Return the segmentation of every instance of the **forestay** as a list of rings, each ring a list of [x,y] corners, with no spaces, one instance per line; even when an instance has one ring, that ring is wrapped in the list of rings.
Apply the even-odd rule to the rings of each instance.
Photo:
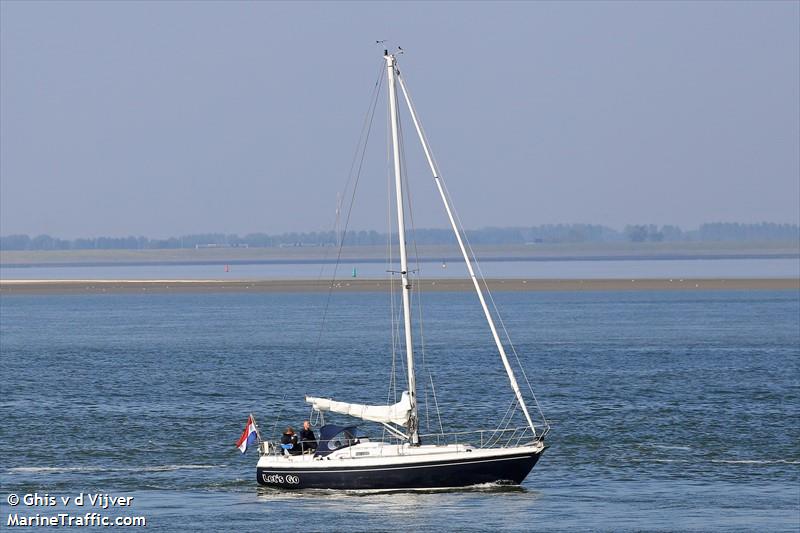
[[[404,391],[400,400],[397,404],[376,406],[336,401],[331,399],[306,396],[305,401],[318,411],[328,411],[351,416],[363,420],[384,423],[393,423],[402,426],[407,425],[412,409],[409,393]]]

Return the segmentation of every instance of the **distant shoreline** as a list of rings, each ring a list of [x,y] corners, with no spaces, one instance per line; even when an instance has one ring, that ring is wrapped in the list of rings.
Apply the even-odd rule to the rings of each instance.
[[[386,259],[386,246],[347,246],[341,249],[341,255],[332,247],[240,248],[138,250],[82,250],[16,251],[0,250],[0,268],[138,266],[282,264],[333,264],[337,262],[360,263],[384,263]],[[751,259],[800,259],[800,247],[795,243],[754,243],[704,242],[700,243],[579,243],[516,245],[474,245],[475,256],[482,262],[493,261],[606,261]],[[462,262],[458,248],[450,245],[421,245],[416,248],[420,262]]]
[[[357,292],[383,292],[389,290],[389,282],[382,279],[353,279],[338,281],[332,286],[330,280],[240,280],[0,280],[0,295],[96,294],[101,293],[141,294],[156,293],[285,293],[298,292],[305,293],[334,291]],[[490,279],[486,281],[491,291],[535,292],[540,291],[604,291],[741,290],[800,290],[800,278],[692,279]],[[473,286],[470,280],[439,279],[416,282],[424,292],[454,292],[471,291]]]
[[[230,260],[142,261],[124,261],[15,263],[1,264],[2,268],[76,268],[158,266],[214,266],[229,265],[233,266],[254,265],[336,265],[336,259],[310,258],[308,259],[260,259],[244,260],[234,259]],[[701,254],[621,255],[575,255],[532,257],[508,256],[490,256],[482,258],[482,262],[524,262],[579,261],[647,261],[662,260],[667,261],[748,259],[752,260],[771,259],[796,259],[800,258],[796,253],[781,253],[765,254],[749,253],[747,254]],[[349,264],[384,264],[386,260],[367,257],[346,259]],[[461,257],[450,256],[442,258],[419,258],[420,263],[456,262],[461,261]]]

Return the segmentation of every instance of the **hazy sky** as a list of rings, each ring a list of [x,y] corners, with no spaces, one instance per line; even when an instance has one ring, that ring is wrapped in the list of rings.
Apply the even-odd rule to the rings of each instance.
[[[325,230],[332,228],[337,194],[344,186],[381,59],[375,39],[388,39],[407,50],[399,61],[465,227],[586,222],[621,227],[628,223],[678,224],[690,228],[709,221],[800,222],[800,2],[587,2],[443,3],[118,2],[3,2],[0,10],[0,233],[46,233],[61,237],[134,234],[154,237],[205,232],[241,233]],[[352,226],[386,230],[385,108],[380,107]],[[446,223],[432,183],[410,138],[407,142],[417,227],[444,227]]]

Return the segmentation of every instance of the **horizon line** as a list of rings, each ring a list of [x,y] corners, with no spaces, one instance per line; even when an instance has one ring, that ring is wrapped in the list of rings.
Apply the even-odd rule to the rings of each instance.
[[[800,229],[800,222],[785,222],[765,221],[755,222],[715,221],[702,223],[693,228],[686,229],[678,224],[664,224],[642,223],[627,224],[621,228],[597,223],[573,222],[546,223],[530,225],[486,226],[475,228],[462,228],[462,231],[506,230],[508,231],[538,228],[580,226],[611,230],[617,233],[624,233],[626,229],[637,227],[654,227],[660,230],[667,228],[674,228],[686,233],[700,230],[703,226],[712,225],[724,225],[757,226],[772,225],[784,227],[788,226],[794,229]],[[316,234],[337,233],[336,229],[319,230],[286,230],[279,232],[256,231],[238,232],[212,231],[199,231],[191,233],[173,234],[161,237],[156,237],[133,233],[121,234],[109,234],[90,236],[63,237],[48,233],[27,233],[17,232],[0,234],[0,238],[4,239],[12,237],[26,237],[30,238],[45,237],[67,241],[99,239],[101,238],[118,239],[132,238],[154,240],[166,240],[209,235],[244,237],[251,235],[284,236],[291,234]],[[369,233],[373,232],[383,235],[387,235],[387,231],[373,229],[348,229],[342,233],[347,234],[365,232]],[[414,231],[453,231],[449,226],[418,228]],[[397,231],[392,231],[390,235],[396,235]]]

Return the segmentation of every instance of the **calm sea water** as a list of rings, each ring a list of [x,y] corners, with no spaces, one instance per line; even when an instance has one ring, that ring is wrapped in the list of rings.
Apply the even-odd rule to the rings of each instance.
[[[763,259],[729,259],[577,260],[507,261],[482,261],[481,266],[488,277],[499,278],[560,279],[640,278],[800,278],[800,258],[767,258]],[[0,265],[0,279],[53,279],[57,280],[80,279],[252,279],[333,279],[333,265],[298,264],[229,264],[227,272],[225,265],[190,265],[186,264],[164,265],[114,266],[9,267]],[[421,275],[428,278],[469,278],[462,261],[447,262],[424,262],[418,265]],[[356,277],[385,279],[387,269],[398,268],[381,263],[354,263],[345,261],[338,268],[338,278],[351,276],[355,269]]]
[[[391,367],[387,295],[376,293],[341,294],[333,301],[319,349],[315,351],[326,294],[182,294],[47,296],[3,296],[0,305],[1,392],[0,457],[0,518],[5,525],[10,512],[51,515],[65,509],[9,507],[8,494],[43,493],[60,497],[92,492],[134,497],[132,508],[107,514],[147,517],[149,530],[379,530],[718,530],[797,531],[800,516],[800,296],[796,291],[733,292],[501,293],[495,296],[551,426],[550,448],[520,489],[388,494],[282,493],[256,487],[254,452],[243,456],[232,446],[252,411],[267,435],[275,425],[296,424],[309,414],[301,400],[306,392],[374,402],[386,397]],[[466,293],[425,294],[425,364],[434,376],[445,425],[453,429],[487,427],[502,414],[512,397],[473,295]]]

